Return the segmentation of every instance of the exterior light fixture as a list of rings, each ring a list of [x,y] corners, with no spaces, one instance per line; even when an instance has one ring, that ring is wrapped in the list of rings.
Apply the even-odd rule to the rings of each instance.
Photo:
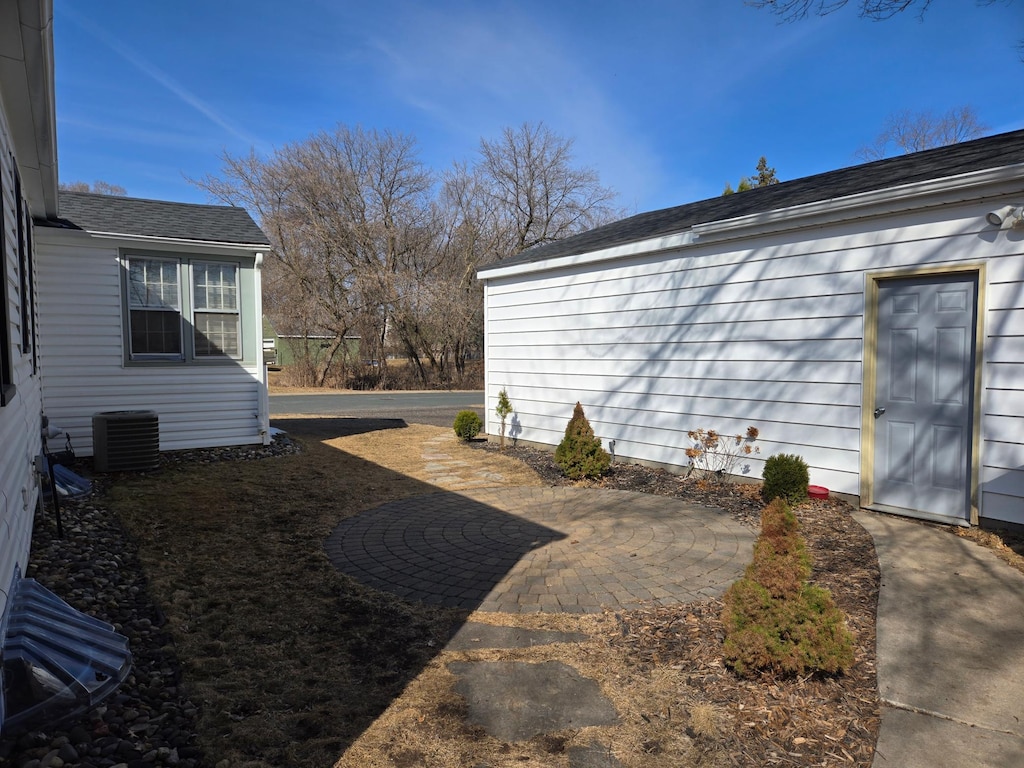
[[[986,213],[986,220],[995,227],[1000,227],[1007,218],[1013,215],[1017,211],[1014,205],[1005,205]]]

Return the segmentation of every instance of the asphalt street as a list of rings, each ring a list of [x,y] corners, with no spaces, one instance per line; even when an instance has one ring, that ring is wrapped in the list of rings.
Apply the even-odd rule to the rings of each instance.
[[[451,392],[428,391],[424,392],[376,392],[277,394],[270,395],[270,407],[271,419],[284,415],[308,415],[348,418],[401,419],[407,422],[451,427],[459,410],[474,410],[482,419],[484,415],[484,393],[480,391],[461,391]]]

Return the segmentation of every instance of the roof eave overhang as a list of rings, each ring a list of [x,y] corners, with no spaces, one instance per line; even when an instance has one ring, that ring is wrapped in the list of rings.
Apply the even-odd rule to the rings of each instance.
[[[186,246],[190,248],[221,248],[260,253],[269,253],[273,247],[266,243],[249,243],[181,238],[86,230],[74,228],[44,227],[36,229],[36,237],[44,239],[49,235],[60,237],[73,236],[116,241],[123,246],[130,247],[134,245],[138,247],[155,246]]]
[[[23,189],[33,216],[43,218],[55,218],[58,213],[57,194],[58,180],[52,24],[52,0],[40,0],[33,2],[0,2],[0,27],[4,45],[0,57],[0,96],[10,129]]]
[[[644,240],[640,240],[600,250],[505,266],[498,264],[478,270],[477,277],[482,280],[487,280],[577,266],[647,254],[684,248],[697,242],[691,229],[683,232]]]
[[[983,196],[982,189],[1024,179],[1024,163],[1021,163],[877,190],[739,217],[697,224],[682,232],[633,242],[600,250],[505,266],[500,263],[478,270],[477,277],[483,281],[559,269],[624,258],[682,249],[687,247],[817,227],[856,219],[929,208],[949,204],[955,199],[968,200]]]

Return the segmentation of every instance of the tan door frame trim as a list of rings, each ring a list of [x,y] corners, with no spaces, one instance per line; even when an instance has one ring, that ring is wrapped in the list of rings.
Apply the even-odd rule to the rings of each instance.
[[[882,281],[949,274],[974,273],[977,277],[974,370],[972,417],[970,484],[970,506],[969,523],[977,526],[979,518],[979,497],[982,379],[984,352],[984,325],[986,301],[986,265],[982,262],[965,263],[865,273],[865,297],[860,469],[860,493],[861,505],[866,507],[874,504],[873,472],[875,448],[874,411],[875,389],[877,377],[877,352],[878,288]]]

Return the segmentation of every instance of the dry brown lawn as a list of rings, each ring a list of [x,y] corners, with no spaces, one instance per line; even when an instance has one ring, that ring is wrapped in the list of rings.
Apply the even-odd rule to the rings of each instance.
[[[152,591],[168,619],[191,696],[200,706],[200,737],[210,765],[236,768],[274,766],[404,767],[525,766],[567,768],[570,748],[599,741],[625,766],[869,765],[877,726],[877,700],[873,694],[873,624],[854,628],[861,642],[861,665],[846,689],[842,680],[738,681],[722,667],[716,652],[720,637],[716,600],[680,608],[585,616],[474,614],[408,603],[367,588],[336,572],[325,557],[324,541],[339,520],[394,499],[458,488],[458,483],[439,485],[429,456],[440,451],[461,463],[500,472],[509,486],[542,484],[538,474],[516,459],[458,444],[449,430],[346,419],[284,419],[274,419],[304,445],[301,454],[257,461],[184,465],[152,475],[124,480],[110,489],[108,501],[137,541]],[[508,745],[465,723],[465,702],[453,692],[448,662],[473,659],[519,661],[561,660],[596,680],[620,712],[620,725],[556,733]],[[590,641],[503,651],[450,652],[442,650],[452,631],[466,620],[585,632]]]

